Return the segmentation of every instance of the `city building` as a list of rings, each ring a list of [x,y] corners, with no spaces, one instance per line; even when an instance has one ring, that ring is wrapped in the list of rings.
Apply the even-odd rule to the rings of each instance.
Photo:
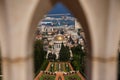
[[[60,14],[57,15],[57,18],[55,14],[52,14],[51,13],[52,17],[48,15],[45,15],[41,22],[38,24],[37,31],[38,32],[35,32],[40,34],[36,35],[36,39],[39,40],[43,40],[44,42],[44,50],[48,52],[47,53],[46,57],[47,59],[49,54],[54,54],[56,55],[56,59],[59,59],[59,54],[61,47],[62,42],[65,45],[63,46],[68,46],[70,50],[73,47],[79,45],[77,44],[81,44],[83,46],[83,50],[84,48],[85,43],[84,40],[86,39],[83,39],[84,34],[80,34],[85,32],[81,31],[82,30],[83,30],[81,26],[77,20],[78,19],[76,19],[72,16],[68,15],[70,16],[64,14],[64,16]],[[72,56],[72,52],[73,51],[69,50],[71,54],[71,58]],[[41,34],[43,35],[40,35]]]

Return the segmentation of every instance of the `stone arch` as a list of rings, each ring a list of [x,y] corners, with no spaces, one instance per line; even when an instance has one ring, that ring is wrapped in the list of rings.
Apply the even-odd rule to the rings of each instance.
[[[63,0],[1,0],[0,5],[0,34],[2,50],[3,65],[3,69],[4,75],[5,75],[4,80],[10,80],[8,79],[15,80],[32,80],[33,76],[32,75],[32,63],[31,65],[32,59],[32,49],[33,37],[30,37],[33,35],[35,27],[39,20],[42,19],[43,14],[45,14],[49,9],[53,7],[54,4],[58,1],[60,1],[71,10],[76,17],[80,18],[79,21],[86,21],[81,23],[87,33],[91,34],[87,38],[87,40],[92,41],[89,44],[91,45],[89,49],[92,50],[92,71],[92,80],[101,80],[99,79],[106,80],[116,80],[117,69],[116,68],[117,60],[116,56],[118,56],[117,52],[118,44],[118,38],[120,31],[120,14],[120,9],[119,11],[120,5],[120,1],[118,0],[91,0],[93,1],[87,0],[77,0],[73,1]],[[82,14],[78,14],[77,11],[81,11],[81,10],[86,13]],[[16,70],[19,70],[20,75],[16,75]],[[39,16],[39,11],[43,12],[42,13],[41,16]],[[87,23],[88,27],[86,27],[85,23]],[[82,15],[83,19],[82,20],[80,15]],[[81,5],[83,7],[81,7],[77,5]],[[19,37],[15,36],[19,34]],[[28,54],[28,53],[30,53],[30,58]],[[90,29],[85,29],[85,28],[89,28]],[[74,5],[74,7],[72,6],[70,5]],[[45,6],[46,8],[42,7]],[[112,68],[112,73],[111,71]]]
[[[84,10],[83,9],[82,5],[80,4],[79,0],[74,1],[70,1],[70,2],[66,0],[65,2],[65,0],[61,0],[60,2],[68,8],[77,19],[80,23],[82,26],[85,32],[85,34],[87,42],[88,50],[89,54],[86,55],[88,55],[88,59],[87,64],[88,62],[89,67],[85,68],[89,70],[85,70],[87,71],[87,75],[89,76],[89,80],[91,76],[91,68],[92,70],[91,65],[91,60],[90,62],[92,50],[92,45],[91,36],[89,28],[90,28],[87,20],[87,17]],[[29,40],[28,44],[31,43],[33,43],[33,37],[30,36],[33,34],[33,33],[35,29],[35,28],[40,20],[43,18],[44,14],[48,12],[57,2],[59,2],[59,0],[52,0],[49,2],[50,1],[46,2],[44,2],[44,0],[43,1],[41,0],[37,5],[37,6],[34,12],[31,21],[32,19],[28,32],[29,30],[28,34],[28,38],[26,39],[29,39],[28,42]],[[45,6],[47,6],[47,4],[48,3],[49,6],[50,4],[50,7],[49,8]],[[45,8],[44,11],[43,9],[44,8]],[[43,10],[43,12],[41,12],[42,10]],[[29,49],[32,50],[32,48]],[[43,4],[45,5],[42,5]]]

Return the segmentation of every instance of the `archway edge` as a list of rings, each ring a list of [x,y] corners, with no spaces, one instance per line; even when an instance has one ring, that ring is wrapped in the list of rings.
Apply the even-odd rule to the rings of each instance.
[[[29,41],[28,44],[31,43],[33,43],[34,39],[33,41],[33,37],[31,37],[31,36],[35,30],[36,27],[38,23],[43,17],[56,3],[60,2],[68,8],[77,19],[80,23],[82,26],[86,34],[85,35],[86,37],[88,50],[89,54],[87,54],[88,56],[88,60],[89,58],[88,62],[89,68],[86,69],[89,69],[87,74],[89,75],[89,79],[91,75],[90,71],[91,72],[90,68],[91,66],[91,60],[92,46],[91,37],[89,28],[90,28],[88,24],[87,18],[86,17],[85,10],[83,10],[82,5],[81,5],[79,0],[74,1],[62,0],[53,0],[49,1],[47,0],[47,2],[44,0],[40,0],[35,9],[31,20],[32,20],[30,25],[28,37],[27,39],[30,39],[26,41]],[[28,49],[32,50],[32,46],[31,48]],[[43,9],[44,8],[46,9]]]
[[[85,32],[85,34],[87,42],[88,52],[91,53],[92,53],[92,45],[91,36],[89,28],[90,28],[88,24],[87,17],[86,19],[85,9],[84,11],[82,6],[83,5],[81,5],[79,0],[74,1],[62,0],[53,0],[49,1],[47,0],[47,2],[44,0],[40,0],[35,9],[31,20],[32,20],[30,25],[28,37],[31,36],[31,32],[32,34],[35,29],[38,23],[48,11],[52,8],[53,8],[54,5],[59,2],[63,3],[72,13],[77,19],[79,23],[80,21],[80,23],[82,26]],[[88,54],[90,58],[91,58],[91,54]],[[44,10],[43,9],[45,6],[45,9]],[[44,11],[43,12],[42,11],[41,13],[42,9]],[[44,5],[42,5],[43,2]],[[46,6],[47,4],[47,8]],[[41,10],[41,6],[42,8]],[[29,37],[28,39],[30,39]],[[77,5],[74,5],[75,4]]]

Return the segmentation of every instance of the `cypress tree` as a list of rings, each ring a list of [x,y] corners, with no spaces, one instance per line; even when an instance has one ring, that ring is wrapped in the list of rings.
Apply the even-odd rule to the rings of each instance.
[[[62,61],[68,61],[70,57],[70,55],[69,48],[64,46],[62,42],[61,48],[59,54],[59,60]]]
[[[43,41],[41,40],[36,40],[34,44],[34,60],[35,72],[34,70],[35,74],[40,68],[44,60],[45,55],[45,51],[43,49]]]

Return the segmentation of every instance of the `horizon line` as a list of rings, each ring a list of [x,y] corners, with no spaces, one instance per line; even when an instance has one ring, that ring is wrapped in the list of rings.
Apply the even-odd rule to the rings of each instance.
[[[63,15],[72,15],[69,13],[58,14],[56,13],[57,14],[54,13],[52,14],[47,14],[44,16],[52,16]]]

